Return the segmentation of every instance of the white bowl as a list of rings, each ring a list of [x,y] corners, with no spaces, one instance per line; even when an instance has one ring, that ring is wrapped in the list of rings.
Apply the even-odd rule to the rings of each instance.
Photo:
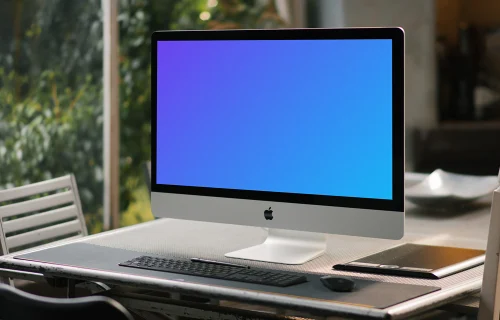
[[[421,206],[437,206],[441,207],[465,204],[486,196],[492,193],[499,185],[499,177],[493,176],[477,176],[458,174],[446,172],[440,169],[437,169],[420,182],[405,189],[405,196],[408,201]]]

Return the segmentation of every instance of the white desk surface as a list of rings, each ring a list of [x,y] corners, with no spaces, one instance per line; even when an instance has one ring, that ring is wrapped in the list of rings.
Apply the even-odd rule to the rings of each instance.
[[[483,199],[472,208],[458,212],[433,211],[417,208],[407,202],[406,209],[406,236],[401,240],[384,240],[332,235],[328,236],[328,249],[326,255],[300,266],[279,265],[257,262],[246,262],[250,265],[276,269],[324,274],[341,274],[361,278],[398,283],[438,286],[443,290],[383,310],[389,315],[398,318],[413,314],[417,311],[428,309],[479,291],[482,278],[482,266],[438,280],[431,280],[336,271],[332,270],[332,265],[385,249],[403,242],[414,242],[427,244],[457,246],[478,249],[485,249],[489,222],[489,199]],[[209,223],[167,219],[160,219],[145,223],[84,238],[77,241],[108,247],[133,250],[141,252],[164,255],[175,255],[179,257],[201,257],[229,261],[239,261],[225,258],[223,254],[230,251],[261,243],[267,234],[260,228]],[[16,254],[0,257],[0,262],[8,261],[11,265],[22,263],[11,258]],[[251,301],[252,297],[248,293],[244,296]]]

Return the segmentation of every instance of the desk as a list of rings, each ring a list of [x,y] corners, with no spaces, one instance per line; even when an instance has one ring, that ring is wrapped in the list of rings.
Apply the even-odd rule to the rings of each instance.
[[[38,272],[50,277],[56,277],[103,282],[115,287],[115,292],[122,292],[120,288],[132,288],[162,292],[172,292],[228,301],[250,303],[280,310],[293,315],[302,315],[323,316],[348,315],[375,318],[403,318],[427,311],[479,292],[482,278],[482,266],[438,280],[415,279],[400,277],[364,274],[330,270],[333,264],[343,262],[405,242],[459,246],[480,249],[485,249],[489,219],[489,206],[486,198],[472,209],[453,214],[423,210],[407,204],[406,236],[401,240],[372,239],[332,235],[328,237],[328,251],[324,256],[300,266],[275,265],[248,260],[249,265],[266,268],[322,274],[341,274],[353,277],[387,282],[439,286],[442,290],[382,310],[318,301],[306,301],[292,297],[274,295],[264,292],[252,292],[222,287],[199,285],[191,283],[148,278],[81,268],[13,259],[18,253],[0,257],[0,275],[11,274],[20,270]],[[160,219],[154,221],[48,246],[56,246],[71,242],[81,242],[105,247],[132,250],[147,253],[165,255],[175,255],[182,258],[201,257],[229,261],[222,254],[264,241],[266,233],[260,228],[168,219]],[[117,297],[121,303],[129,301]],[[464,304],[471,305],[470,299]],[[22,252],[41,250],[37,249]]]

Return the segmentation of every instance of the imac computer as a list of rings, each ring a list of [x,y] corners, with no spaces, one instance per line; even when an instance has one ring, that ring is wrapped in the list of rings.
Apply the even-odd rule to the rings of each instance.
[[[155,216],[268,228],[268,237],[263,243],[226,254],[226,257],[289,264],[301,264],[323,254],[326,247],[326,234],[334,234],[391,239],[400,239],[404,233],[404,31],[399,28],[361,28],[357,29],[314,29],[175,31],[155,32],[152,37],[152,210]]]

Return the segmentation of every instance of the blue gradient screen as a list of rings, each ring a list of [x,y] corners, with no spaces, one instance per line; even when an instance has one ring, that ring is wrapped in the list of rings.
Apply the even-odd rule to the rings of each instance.
[[[392,41],[383,39],[351,39],[347,40],[261,40],[157,41],[157,89],[156,174],[157,184],[248,190],[378,199],[392,199]]]

